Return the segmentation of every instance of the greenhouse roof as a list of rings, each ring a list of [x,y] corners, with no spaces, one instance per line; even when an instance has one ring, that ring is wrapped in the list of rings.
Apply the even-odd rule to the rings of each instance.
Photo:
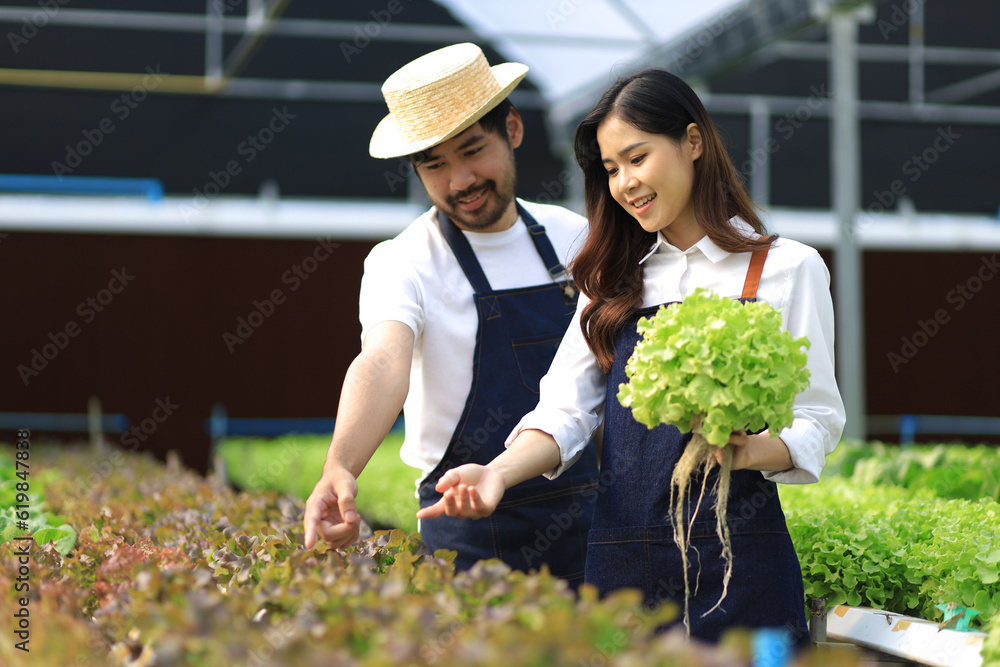
[[[747,2],[740,0],[705,0],[695,3],[688,0],[549,0],[542,2],[527,0],[511,0],[501,3],[471,3],[460,0],[436,0],[506,57],[529,65],[532,79],[549,102],[554,102],[590,84],[598,83],[603,86],[619,66],[641,60],[660,45],[670,42]]]

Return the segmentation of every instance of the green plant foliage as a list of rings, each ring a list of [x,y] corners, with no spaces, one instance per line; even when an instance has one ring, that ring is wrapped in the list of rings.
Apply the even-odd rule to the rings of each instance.
[[[186,665],[446,665],[749,665],[744,641],[726,642],[726,647],[707,648],[683,641],[683,633],[654,634],[655,627],[677,616],[675,608],[646,609],[636,591],[624,591],[601,599],[587,586],[575,597],[562,582],[544,572],[527,575],[510,571],[498,561],[484,561],[466,573],[455,573],[449,551],[430,554],[417,535],[399,530],[368,533],[350,549],[333,550],[322,544],[309,551],[302,546],[302,502],[276,491],[234,492],[216,479],[194,475],[173,462],[165,466],[145,455],[40,447],[32,448],[32,470],[48,471],[43,495],[54,520],[77,528],[74,546],[62,553],[55,543],[31,548],[31,664]],[[988,498],[974,501],[936,497],[934,491],[827,477],[818,485],[780,486],[781,498],[802,565],[807,595],[941,620],[937,605],[951,601],[980,611],[972,623],[989,631],[982,652],[985,665],[1000,664],[1000,545],[1000,505]],[[19,570],[15,544],[0,544],[0,588],[11,592]],[[803,655],[799,665],[854,665],[853,656]],[[11,642],[0,642],[0,664],[26,664]],[[830,473],[848,458],[873,459],[844,449],[831,459]],[[12,617],[13,594],[0,596],[0,614]]]
[[[302,500],[308,497],[320,475],[330,443],[328,436],[292,436],[278,438],[231,438],[224,441],[219,450],[226,464],[228,475],[234,484],[249,491],[275,489]],[[419,471],[403,463],[399,455],[404,435],[395,432],[389,434],[376,451],[358,479],[359,489],[357,504],[359,513],[371,525],[386,529],[398,528],[411,532],[417,531],[416,513],[420,506],[415,496],[415,482],[419,475]]]
[[[31,664],[210,665],[430,665],[721,665],[747,667],[750,657],[738,647],[710,648],[682,641],[676,633],[656,634],[654,629],[676,617],[674,607],[646,609],[638,591],[624,591],[602,598],[589,586],[575,596],[564,582],[546,573],[514,573],[498,561],[483,561],[467,572],[455,573],[451,552],[428,553],[419,536],[399,530],[370,533],[349,549],[303,548],[302,502],[275,491],[234,492],[214,478],[205,479],[182,469],[175,461],[164,467],[149,457],[115,452],[104,458],[88,450],[43,449],[33,448],[32,464],[66,472],[46,488],[46,500],[80,531],[74,548],[62,554],[52,544],[31,550]],[[18,571],[11,544],[0,545],[0,588],[10,591]],[[0,664],[23,664],[23,656],[7,642],[0,642]],[[0,614],[12,613],[10,595],[0,597]]]
[[[792,399],[808,385],[807,354],[801,349],[810,345],[806,338],[793,339],[782,327],[781,315],[765,302],[742,303],[699,288],[680,303],[662,306],[653,317],[639,321],[638,330],[643,334],[625,368],[630,382],[620,385],[618,397],[623,406],[631,409],[636,420],[651,428],[661,423],[672,424],[686,432],[698,428],[710,444],[721,447],[727,444],[732,432],[740,430],[759,431],[768,426],[774,434],[792,423]]]
[[[18,527],[19,520],[15,514],[15,507],[4,508],[0,518],[0,545],[31,533],[32,538],[37,544],[42,545],[53,543],[57,551],[64,555],[72,549],[76,541],[77,536],[75,530],[62,518],[50,513],[41,512],[43,504],[40,500],[33,503],[32,509],[28,510],[27,530]]]
[[[802,567],[807,598],[824,596],[829,604],[848,603],[885,609],[943,621],[940,605],[951,601],[978,611],[971,624],[989,633],[982,647],[983,665],[1000,665],[1000,512],[998,484],[1000,477],[1000,450],[994,446],[936,445],[901,446],[845,440],[828,458],[821,484],[806,487],[782,486],[779,490]]]
[[[72,549],[76,541],[76,532],[66,519],[46,511],[44,492],[46,485],[54,478],[51,471],[32,477],[29,469],[20,468],[21,478],[12,456],[7,451],[0,451],[0,545],[31,533],[33,540],[40,545],[53,543],[57,551],[64,555]],[[19,505],[28,507],[22,510]],[[26,513],[27,519],[21,518]]]
[[[987,629],[988,633],[981,650],[982,664],[986,666],[1000,665],[1000,615],[994,617]]]
[[[828,459],[826,470],[828,475],[836,475],[852,479],[860,485],[890,485],[910,489],[929,489],[940,498],[976,500],[989,497],[1000,502],[1000,447],[984,445],[971,446],[957,445],[916,445],[902,446],[852,441],[841,442]]]
[[[893,486],[861,485],[850,480],[830,478],[815,486],[781,486],[780,493],[790,532],[802,566],[807,598],[826,597],[829,605],[843,604],[872,607],[941,621],[936,605],[951,601],[977,610],[984,621],[1000,612],[1000,544],[1000,505],[988,497],[977,501],[938,498],[928,489],[912,491]]]

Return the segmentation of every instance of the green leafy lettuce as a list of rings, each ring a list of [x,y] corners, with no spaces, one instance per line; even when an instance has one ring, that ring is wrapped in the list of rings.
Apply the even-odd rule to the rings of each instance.
[[[680,303],[662,306],[653,317],[640,321],[637,327],[642,336],[626,366],[628,382],[620,385],[618,399],[624,407],[631,408],[635,419],[650,428],[662,423],[671,424],[686,432],[698,428],[709,443],[721,447],[726,445],[733,431],[744,429],[757,432],[767,426],[775,434],[792,423],[793,398],[808,385],[809,372],[806,368],[808,338],[795,339],[781,328],[781,314],[764,302],[741,303],[700,288]]]

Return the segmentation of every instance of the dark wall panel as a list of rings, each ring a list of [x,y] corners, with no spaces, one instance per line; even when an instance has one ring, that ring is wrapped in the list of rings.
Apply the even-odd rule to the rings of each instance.
[[[201,469],[207,465],[209,440],[202,427],[214,402],[223,401],[232,416],[334,417],[341,384],[347,366],[360,349],[357,297],[363,261],[372,243],[316,241],[9,233],[0,243],[0,307],[5,323],[0,355],[1,411],[84,412],[90,395],[100,396],[106,413],[125,412],[134,425],[151,416],[159,400],[180,406],[140,445],[162,457],[168,449],[177,449],[188,464]],[[239,318],[260,326],[241,329]]]
[[[1000,301],[1000,254],[992,252],[946,253],[904,253],[870,252],[865,254],[865,308],[869,414],[926,414],[1000,416],[1000,347],[997,343],[998,305]]]

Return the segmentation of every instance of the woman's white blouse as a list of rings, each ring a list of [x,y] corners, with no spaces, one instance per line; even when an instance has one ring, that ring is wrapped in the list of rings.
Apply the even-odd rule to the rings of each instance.
[[[766,478],[780,483],[810,483],[818,481],[827,456],[839,441],[847,417],[834,375],[834,320],[828,268],[814,248],[780,237],[770,246],[756,297],[783,313],[783,327],[794,337],[808,336],[810,343],[807,366],[811,374],[809,387],[798,395],[793,404],[794,422],[779,434],[789,449],[794,467],[788,471],[763,473]],[[580,326],[580,314],[588,299],[581,294],[577,310],[547,374],[541,380],[539,405],[520,420],[506,442],[508,446],[522,429],[538,429],[555,438],[561,453],[561,465],[546,476],[553,479],[574,462],[603,420],[607,378],[584,340]],[[728,253],[717,246],[706,236],[687,250],[679,250],[658,233],[658,239],[644,259],[644,307],[679,301],[701,286],[732,298],[740,298],[750,261],[750,253]]]

